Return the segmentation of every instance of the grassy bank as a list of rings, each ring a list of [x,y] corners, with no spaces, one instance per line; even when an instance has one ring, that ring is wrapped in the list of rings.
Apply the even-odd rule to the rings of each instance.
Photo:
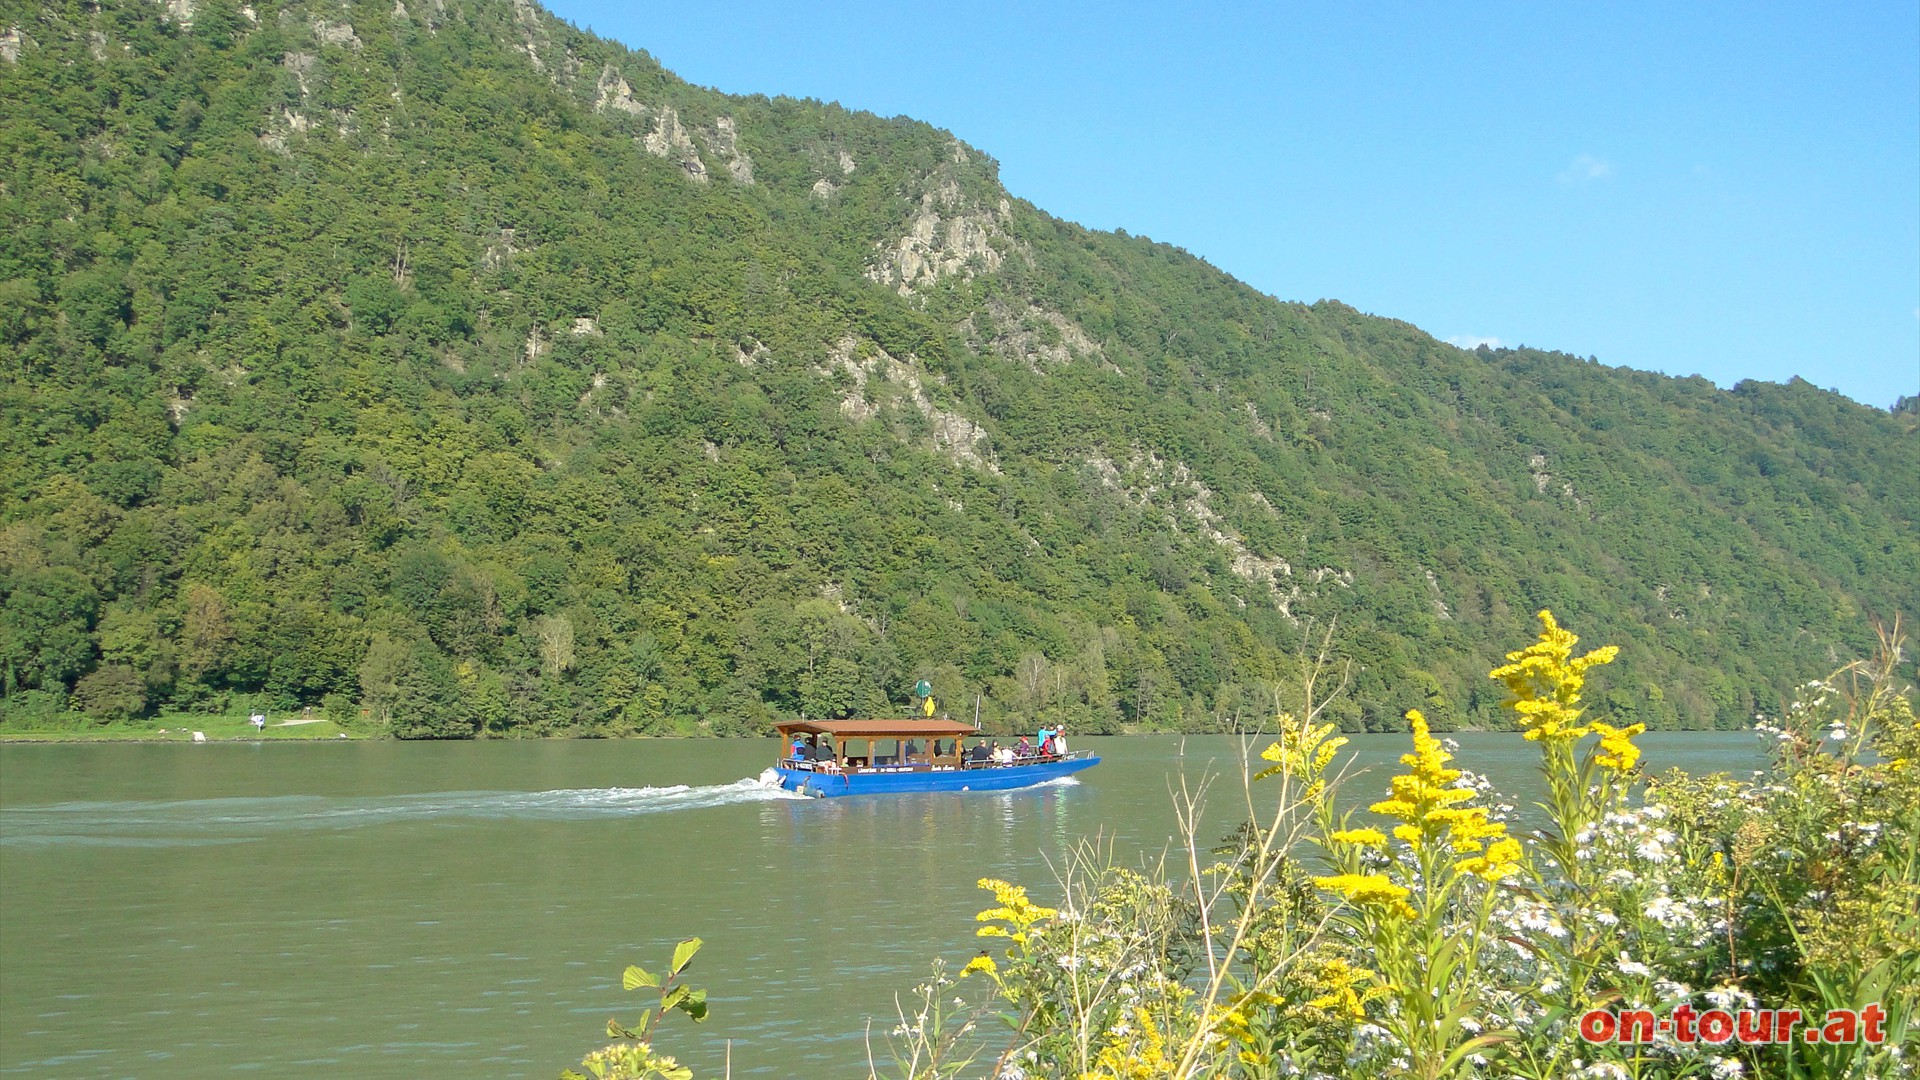
[[[208,741],[242,741],[333,740],[364,737],[328,719],[282,726],[283,717],[271,719],[263,731],[256,731],[249,720],[248,712],[224,714],[172,714],[141,720],[101,723],[77,716],[71,724],[0,729],[0,742],[193,742],[193,732],[202,732]]]

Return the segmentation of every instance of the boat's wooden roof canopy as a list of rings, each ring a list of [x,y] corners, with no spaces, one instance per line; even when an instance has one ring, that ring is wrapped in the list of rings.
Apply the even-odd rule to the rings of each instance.
[[[783,737],[798,734],[825,734],[838,737],[887,738],[898,737],[932,738],[937,737],[970,736],[981,734],[972,725],[956,721],[939,719],[864,719],[860,720],[799,720],[776,723],[775,728]]]

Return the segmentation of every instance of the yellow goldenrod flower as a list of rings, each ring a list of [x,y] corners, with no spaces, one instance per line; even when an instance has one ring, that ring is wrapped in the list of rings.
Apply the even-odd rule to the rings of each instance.
[[[980,927],[975,933],[981,937],[997,936],[1010,938],[1014,943],[1025,944],[1028,940],[1027,932],[1034,924],[1057,917],[1057,909],[1034,904],[1027,896],[1025,888],[996,879],[983,878],[977,882],[979,887],[993,892],[1000,906],[982,911],[975,918],[981,922],[1005,922],[1007,926],[992,925]]]
[[[1589,726],[1602,737],[1594,757],[1595,763],[1621,774],[1630,773],[1634,768],[1640,755],[1640,750],[1632,741],[1633,737],[1645,731],[1645,724],[1635,724],[1625,728],[1617,728],[1600,721],[1594,721]]]
[[[1152,1014],[1146,1008],[1135,1006],[1123,1033],[1116,1029],[1113,1041],[1103,1047],[1093,1063],[1093,1070],[1081,1073],[1081,1080],[1160,1080],[1174,1076],[1178,1064],[1166,1056],[1166,1040]]]
[[[1313,725],[1310,721],[1299,722],[1290,714],[1282,714],[1279,719],[1281,736],[1261,753],[1262,759],[1276,764],[1255,774],[1253,778],[1257,780],[1284,773],[1313,785],[1307,797],[1317,797],[1321,775],[1342,747],[1350,741],[1344,737],[1330,737],[1335,730],[1334,724]]]
[[[1419,709],[1406,713],[1412,727],[1414,750],[1400,758],[1410,772],[1390,778],[1392,798],[1373,804],[1370,811],[1401,820],[1402,824],[1395,826],[1392,833],[1416,849],[1443,842],[1459,853],[1478,853],[1485,839],[1505,835],[1504,826],[1487,821],[1485,808],[1454,806],[1474,798],[1473,790],[1453,785],[1462,773],[1446,766],[1452,757],[1431,734],[1426,721]]]
[[[1511,837],[1503,837],[1489,845],[1484,854],[1465,859],[1456,864],[1455,869],[1460,872],[1473,874],[1489,882],[1496,882],[1518,869],[1522,849],[1518,840]]]
[[[1316,886],[1338,894],[1356,905],[1378,907],[1395,912],[1409,919],[1415,915],[1414,909],[1405,901],[1411,890],[1394,882],[1383,874],[1343,874],[1330,877],[1318,877],[1313,880]]]
[[[1592,728],[1580,726],[1580,691],[1584,684],[1584,673],[1589,667],[1610,663],[1618,653],[1617,646],[1604,646],[1575,659],[1571,652],[1579,637],[1560,627],[1548,609],[1537,613],[1543,627],[1539,639],[1521,651],[1507,653],[1508,664],[1489,671],[1489,677],[1505,682],[1510,695],[1507,705],[1515,711],[1528,740],[1574,741],[1589,733]]]
[[[1359,1021],[1365,1018],[1365,1003],[1380,993],[1379,977],[1374,971],[1354,966],[1342,957],[1332,956],[1316,965],[1311,980],[1323,992],[1306,1003],[1309,1008],[1326,1010],[1350,1020]]]
[[[1362,828],[1336,831],[1328,837],[1334,842],[1373,846],[1383,846],[1387,837],[1377,829]]]
[[[1412,727],[1413,751],[1401,757],[1410,772],[1389,779],[1393,797],[1371,805],[1371,811],[1399,820],[1390,833],[1417,851],[1446,851],[1462,857],[1453,863],[1455,873],[1474,874],[1491,883],[1514,871],[1522,850],[1518,842],[1507,835],[1505,825],[1488,820],[1487,808],[1456,805],[1475,798],[1473,789],[1454,785],[1462,773],[1447,766],[1452,757],[1432,735],[1423,714],[1413,709],[1406,714]],[[1362,891],[1380,891],[1377,883],[1363,884],[1358,874],[1319,880],[1315,882],[1360,903]],[[1375,829],[1351,829],[1330,833],[1330,841],[1384,847],[1386,837]],[[1381,875],[1369,875],[1383,882],[1391,880]]]

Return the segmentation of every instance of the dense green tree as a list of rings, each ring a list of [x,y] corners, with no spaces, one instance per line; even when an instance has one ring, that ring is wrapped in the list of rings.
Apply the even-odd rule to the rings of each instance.
[[[19,46],[0,78],[0,718],[57,719],[72,702],[98,718],[255,695],[411,736],[754,733],[775,717],[901,711],[922,676],[945,708],[1001,729],[1064,721],[1077,730],[1223,730],[1270,714],[1299,650],[1332,622],[1357,694],[1331,714],[1348,728],[1397,726],[1410,706],[1453,725],[1501,722],[1482,674],[1542,605],[1627,646],[1613,707],[1660,726],[1731,726],[1775,707],[1783,678],[1865,650],[1873,621],[1920,614],[1920,444],[1912,401],[1882,413],[1799,382],[1718,388],[1531,349],[1462,351],[1331,300],[1305,306],[1262,296],[1173,246],[1060,222],[1002,190],[992,159],[927,125],[798,100],[727,96],[682,83],[652,60],[509,1],[256,3],[61,2],[0,9]]]

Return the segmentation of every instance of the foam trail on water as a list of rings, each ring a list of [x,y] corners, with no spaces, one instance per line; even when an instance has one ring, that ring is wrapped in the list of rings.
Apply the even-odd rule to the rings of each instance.
[[[739,803],[805,799],[749,778],[725,785],[561,789],[545,791],[452,791],[372,797],[290,796],[161,801],[78,802],[0,809],[0,846],[40,846],[58,844],[133,846],[189,846],[246,841],[267,833],[294,830],[333,830],[398,822],[444,820],[588,820],[707,808]]]
[[[1082,785],[1080,779],[1074,776],[1062,776],[1040,782],[1029,787],[1032,788],[1067,787]]]

